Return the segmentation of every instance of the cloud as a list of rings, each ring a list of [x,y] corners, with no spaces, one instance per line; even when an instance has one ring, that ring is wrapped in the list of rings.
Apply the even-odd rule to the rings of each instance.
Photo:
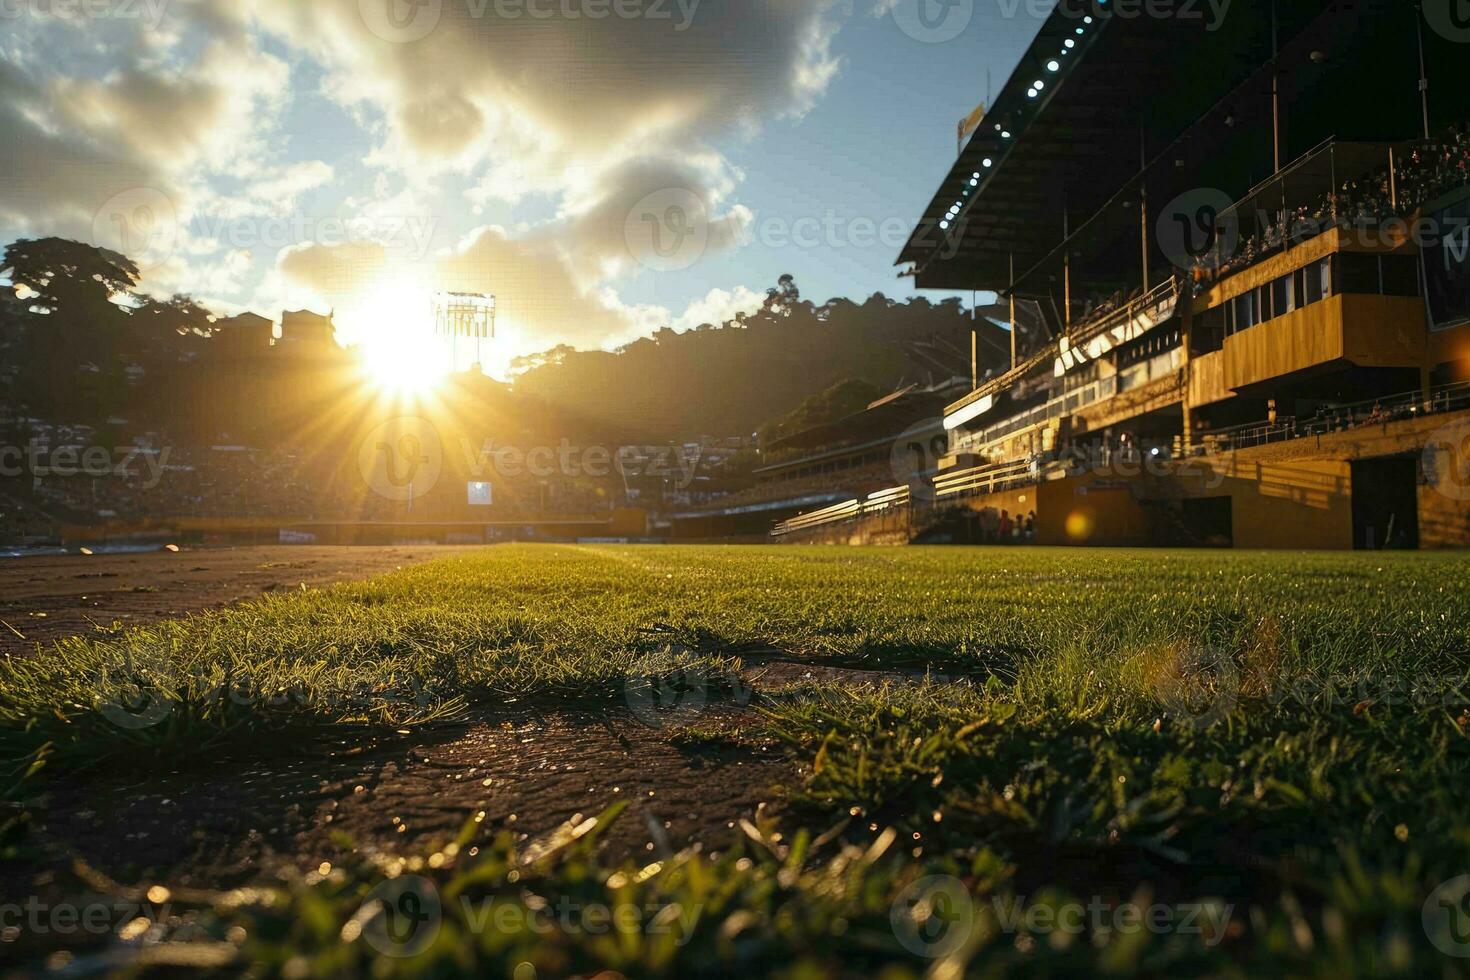
[[[309,171],[274,165],[267,150],[273,121],[288,98],[289,70],[283,61],[263,52],[238,23],[223,19],[197,4],[184,4],[164,31],[144,19],[108,19],[104,25],[28,14],[6,19],[8,35],[0,54],[0,192],[0,227],[14,235],[58,235],[96,242],[130,254],[145,271],[145,288],[186,288],[189,271],[217,283],[239,282],[239,257],[227,244],[193,241],[191,223],[200,208],[219,198],[215,181],[233,182],[236,200],[281,208],[294,184],[301,186]],[[210,269],[198,258],[216,255],[220,268]],[[263,180],[264,197],[255,193],[256,180]]]
[[[739,178],[719,157],[707,157],[681,161],[639,157],[601,175],[598,183],[571,196],[562,220],[544,233],[563,240],[582,277],[596,282],[642,270],[677,271],[706,257],[730,250],[743,242],[754,216],[745,206],[726,203]]]
[[[735,320],[740,313],[752,313],[761,308],[766,296],[744,286],[738,286],[733,290],[713,289],[705,296],[690,303],[681,316],[674,320],[672,326],[678,330],[694,329],[703,324],[719,325]]]
[[[531,348],[562,341],[600,346],[671,319],[661,306],[623,304],[616,287],[628,277],[675,270],[743,244],[754,216],[737,198],[743,175],[725,154],[774,120],[800,117],[823,95],[840,67],[831,42],[844,14],[832,0],[318,0],[173,0],[157,8],[162,19],[52,18],[22,7],[0,46],[0,229],[15,235],[57,234],[97,242],[141,258],[147,289],[192,291],[236,308],[312,297],[344,307],[384,281],[406,276],[441,287],[495,292]],[[718,317],[749,300],[749,289],[698,298],[681,317]],[[326,106],[338,128],[315,132],[292,98]],[[416,228],[408,250],[373,229]],[[509,204],[529,199],[532,217],[509,219]],[[513,232],[475,216],[490,208]],[[459,245],[433,253],[451,235]],[[354,233],[322,233],[332,223]],[[322,213],[303,214],[304,198]]]
[[[658,155],[773,118],[803,114],[823,92],[838,68],[829,46],[837,24],[828,0],[441,0],[410,6],[391,0],[265,0],[255,8],[270,30],[309,50],[329,69],[328,90],[346,104],[369,104],[381,112],[389,127],[391,144],[404,166],[468,165],[506,159],[528,160],[541,181],[565,186],[578,167],[599,166],[653,153]]]
[[[356,341],[351,320],[365,296],[384,283],[425,294],[446,290],[495,294],[500,328],[523,341],[526,350],[547,349],[563,342],[585,347],[611,348],[666,325],[682,330],[734,320],[738,312],[753,312],[761,306],[765,296],[741,285],[732,290],[715,289],[695,300],[676,318],[664,307],[651,304],[626,304],[611,287],[584,287],[555,243],[513,238],[499,227],[487,226],[475,230],[455,247],[422,264],[399,266],[384,247],[366,242],[345,246],[303,245],[282,250],[277,262],[283,303],[344,312],[342,336],[349,343]]]
[[[566,342],[597,346],[607,337],[625,335],[636,321],[633,313],[597,290],[579,284],[563,254],[553,242],[511,238],[502,227],[488,226],[474,230],[456,247],[419,264],[397,264],[385,248],[369,242],[344,246],[302,245],[283,250],[276,265],[286,286],[308,290],[317,307],[352,309],[364,296],[386,283],[427,293],[443,290],[486,293],[497,296],[498,316],[505,328],[523,338],[531,350]],[[351,329],[343,331],[350,343]]]
[[[265,177],[248,188],[251,196],[262,203],[281,209],[289,208],[301,194],[325,185],[333,178],[334,172],[331,166],[320,160],[312,160],[297,163],[284,167],[277,173]]]
[[[278,254],[277,267],[288,284],[305,287],[329,307],[348,303],[382,277],[387,265],[387,251],[380,243],[360,242],[340,245],[304,244],[287,247]]]
[[[156,180],[158,171],[147,162],[133,159],[121,148],[93,143],[83,135],[59,128],[52,117],[50,104],[40,84],[16,67],[0,59],[0,130],[6,137],[0,143],[0,220],[11,226],[45,232],[59,228],[89,231],[97,207],[110,197],[132,187]]]

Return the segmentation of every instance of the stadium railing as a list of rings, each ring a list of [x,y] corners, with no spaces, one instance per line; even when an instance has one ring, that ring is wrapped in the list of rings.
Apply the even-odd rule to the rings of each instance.
[[[985,465],[936,477],[933,482],[935,499],[939,501],[951,498],[962,499],[967,497],[984,495],[1034,483],[1040,479],[1040,459],[1026,459]]]
[[[1273,443],[1322,435],[1413,418],[1470,409],[1470,382],[1458,382],[1434,387],[1426,391],[1418,390],[1336,406],[1306,419],[1290,417],[1273,422],[1255,422],[1202,433],[1199,442],[1186,449],[1186,455],[1193,456],[1223,453]]]
[[[770,533],[776,537],[857,520],[897,509],[935,507],[966,498],[1034,484],[1041,480],[1041,463],[1038,458],[984,465],[939,476],[932,481],[933,498],[916,497],[908,485],[877,491],[864,498],[846,501],[778,523]]]
[[[779,537],[798,532],[841,523],[890,511],[909,507],[911,503],[910,488],[905,485],[875,492],[862,499],[855,499],[843,502],[778,523],[771,532],[773,536]]]

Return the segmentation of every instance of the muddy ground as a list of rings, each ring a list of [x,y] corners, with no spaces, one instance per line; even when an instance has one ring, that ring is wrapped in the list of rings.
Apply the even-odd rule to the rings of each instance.
[[[610,862],[647,860],[694,843],[716,850],[734,837],[739,819],[752,819],[760,806],[774,808],[799,771],[773,747],[672,740],[670,728],[642,721],[627,709],[576,710],[526,707],[485,712],[462,724],[366,745],[339,742],[272,759],[228,760],[148,775],[99,772],[63,776],[45,783],[29,839],[33,860],[0,876],[6,890],[63,885],[76,858],[119,883],[225,888],[324,863],[340,863],[353,852],[427,856],[478,818],[474,843],[483,844],[506,828],[520,841],[538,840],[564,823],[626,799],[630,806],[599,844]],[[734,725],[739,712],[716,707],[701,714],[701,727]]]
[[[366,578],[410,564],[465,549],[417,546],[357,547],[283,546],[278,545],[84,556],[80,554],[0,559],[0,655],[32,652],[38,643],[116,625],[137,625],[222,607],[269,592]]]

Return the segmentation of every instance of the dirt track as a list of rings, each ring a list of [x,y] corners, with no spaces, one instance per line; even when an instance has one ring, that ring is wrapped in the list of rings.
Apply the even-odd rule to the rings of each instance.
[[[643,858],[697,841],[710,849],[725,846],[762,804],[777,804],[799,769],[772,746],[698,745],[671,740],[670,718],[650,722],[622,704],[593,710],[509,704],[479,709],[463,723],[362,744],[333,743],[128,775],[102,769],[66,774],[36,785],[40,805],[27,845],[32,859],[0,874],[4,888],[65,892],[72,885],[67,870],[75,858],[126,884],[152,880],[215,886],[259,879],[284,866],[301,868],[344,858],[343,839],[355,850],[416,853],[453,838],[470,818],[482,810],[485,835],[505,829],[532,840],[580,813],[591,814],[620,799],[632,805],[604,843],[614,861]],[[453,552],[445,547],[330,548],[270,546],[106,556],[76,555],[14,559],[0,565],[0,654],[30,655],[49,640],[117,625],[140,624],[216,608],[274,591],[360,579]],[[750,720],[744,705],[711,705],[698,721],[720,729]],[[758,671],[768,681],[798,680],[805,668],[773,663]]]
[[[117,625],[142,624],[224,606],[269,592],[365,578],[462,549],[424,546],[336,547],[278,545],[116,555],[24,557],[0,561],[0,655],[33,651],[37,643]]]
[[[124,774],[97,772],[64,775],[44,788],[46,804],[29,838],[42,860],[0,883],[22,890],[64,875],[74,857],[117,881],[221,887],[269,878],[279,868],[314,868],[320,861],[341,862],[349,851],[424,854],[453,839],[477,813],[482,823],[474,843],[481,844],[504,828],[521,840],[535,840],[579,814],[590,815],[621,799],[631,806],[602,843],[611,861],[645,860],[695,842],[717,849],[739,835],[738,820],[753,818],[760,804],[779,804],[781,786],[794,780],[798,767],[770,747],[676,744],[662,726],[644,724],[626,709],[571,710],[510,707],[478,714],[467,724],[368,745],[339,742],[307,751],[254,760],[224,759],[165,772]],[[701,722],[718,726],[735,721],[735,714],[714,710]]]

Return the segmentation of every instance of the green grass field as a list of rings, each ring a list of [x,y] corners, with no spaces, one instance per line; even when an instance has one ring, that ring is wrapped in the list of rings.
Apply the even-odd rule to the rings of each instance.
[[[508,546],[432,562],[359,584],[273,596],[225,612],[59,644],[34,656],[0,661],[0,739],[7,802],[0,847],[17,866],[39,859],[27,828],[45,820],[50,781],[95,771],[147,773],[299,752],[346,734],[414,739],[513,701],[660,717],[681,745],[766,746],[797,764],[777,814],[751,817],[719,853],[678,845],[655,859],[608,865],[595,845],[623,805],[616,798],[568,801],[583,817],[531,842],[466,815],[459,841],[417,842],[243,890],[174,889],[168,921],[123,943],[130,966],[178,964],[292,974],[448,975],[468,969],[522,979],[616,970],[628,975],[939,976],[1010,974],[1452,975],[1470,968],[1470,856],[1470,557],[1432,554],[1308,555],[1149,551]],[[792,683],[764,684],[753,665],[770,658],[851,670]],[[92,883],[91,888],[146,889],[150,882]],[[395,931],[405,916],[433,929]],[[613,924],[589,928],[587,908]]]

